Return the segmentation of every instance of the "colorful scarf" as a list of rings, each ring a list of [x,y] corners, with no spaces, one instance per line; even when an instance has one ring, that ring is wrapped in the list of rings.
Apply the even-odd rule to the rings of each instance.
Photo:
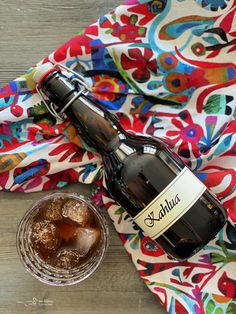
[[[169,259],[159,246],[135,227],[129,215],[111,199],[107,195],[103,185],[103,169],[100,156],[84,144],[74,128],[68,121],[61,122],[49,114],[40,97],[36,92],[32,77],[35,70],[33,66],[24,76],[13,81],[0,90],[0,186],[2,191],[21,192],[30,192],[63,187],[74,182],[90,183],[95,182],[97,187],[93,195],[94,202],[105,206],[126,249],[144,282],[169,313],[236,313],[236,230],[233,225],[236,221],[236,160],[236,122],[233,117],[236,101],[236,0],[130,0],[98,20],[40,62],[61,63],[83,75],[93,91],[94,95],[103,106],[116,113],[123,127],[130,132],[149,135],[168,139],[174,144],[174,149],[200,178],[217,196],[228,210],[230,223],[206,246],[196,255],[187,261],[177,262]]]

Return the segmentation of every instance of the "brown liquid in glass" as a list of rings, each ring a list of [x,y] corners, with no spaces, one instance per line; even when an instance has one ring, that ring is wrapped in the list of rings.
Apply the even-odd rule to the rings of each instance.
[[[57,199],[44,201],[40,206],[38,212],[32,222],[30,237],[32,247],[36,254],[48,264],[57,268],[70,269],[76,268],[85,263],[87,260],[95,255],[101,239],[101,226],[97,218],[91,209],[85,205],[82,201],[67,197]],[[67,210],[69,207],[69,217],[63,216],[63,209],[68,203]],[[76,218],[80,205],[82,205],[83,211],[78,216],[83,218],[79,221]],[[73,204],[70,205],[71,200]]]

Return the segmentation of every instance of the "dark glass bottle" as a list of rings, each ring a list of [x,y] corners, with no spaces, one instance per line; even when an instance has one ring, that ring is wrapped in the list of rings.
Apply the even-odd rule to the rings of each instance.
[[[66,108],[65,113],[78,130],[78,132],[86,143],[97,150],[101,154],[104,164],[107,189],[112,197],[132,216],[134,220],[145,233],[157,241],[170,256],[178,260],[184,260],[195,254],[217,234],[226,222],[226,210],[214,196],[186,166],[180,158],[169,149],[168,145],[159,139],[148,137],[131,135],[122,128],[115,116],[99,105],[91,95],[86,91],[76,98],[79,87],[71,82],[59,69],[54,68],[49,71],[45,69],[36,74],[36,81],[40,81],[39,85],[44,94],[54,103],[59,111],[71,102],[70,106]]]

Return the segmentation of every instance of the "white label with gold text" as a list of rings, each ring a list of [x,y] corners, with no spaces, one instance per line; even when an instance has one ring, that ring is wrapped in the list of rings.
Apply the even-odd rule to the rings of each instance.
[[[182,216],[187,212],[206,190],[206,187],[186,166],[179,174],[156,198],[137,215],[134,218],[134,220],[139,227],[149,236],[154,239],[158,237],[166,231],[171,226]]]

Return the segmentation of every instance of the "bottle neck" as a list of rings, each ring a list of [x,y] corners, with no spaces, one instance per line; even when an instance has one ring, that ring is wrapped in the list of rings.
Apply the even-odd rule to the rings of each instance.
[[[65,109],[65,113],[78,130],[78,132],[86,143],[88,145],[94,148],[99,152],[111,152],[119,145],[120,139],[119,134],[125,132],[118,122],[115,116],[102,107],[92,98],[88,94],[88,92],[84,92],[71,103],[69,107]],[[63,109],[78,93],[78,88],[73,85],[70,80],[59,71],[49,74],[44,80],[41,85],[42,90],[47,97],[56,105],[59,111]]]

